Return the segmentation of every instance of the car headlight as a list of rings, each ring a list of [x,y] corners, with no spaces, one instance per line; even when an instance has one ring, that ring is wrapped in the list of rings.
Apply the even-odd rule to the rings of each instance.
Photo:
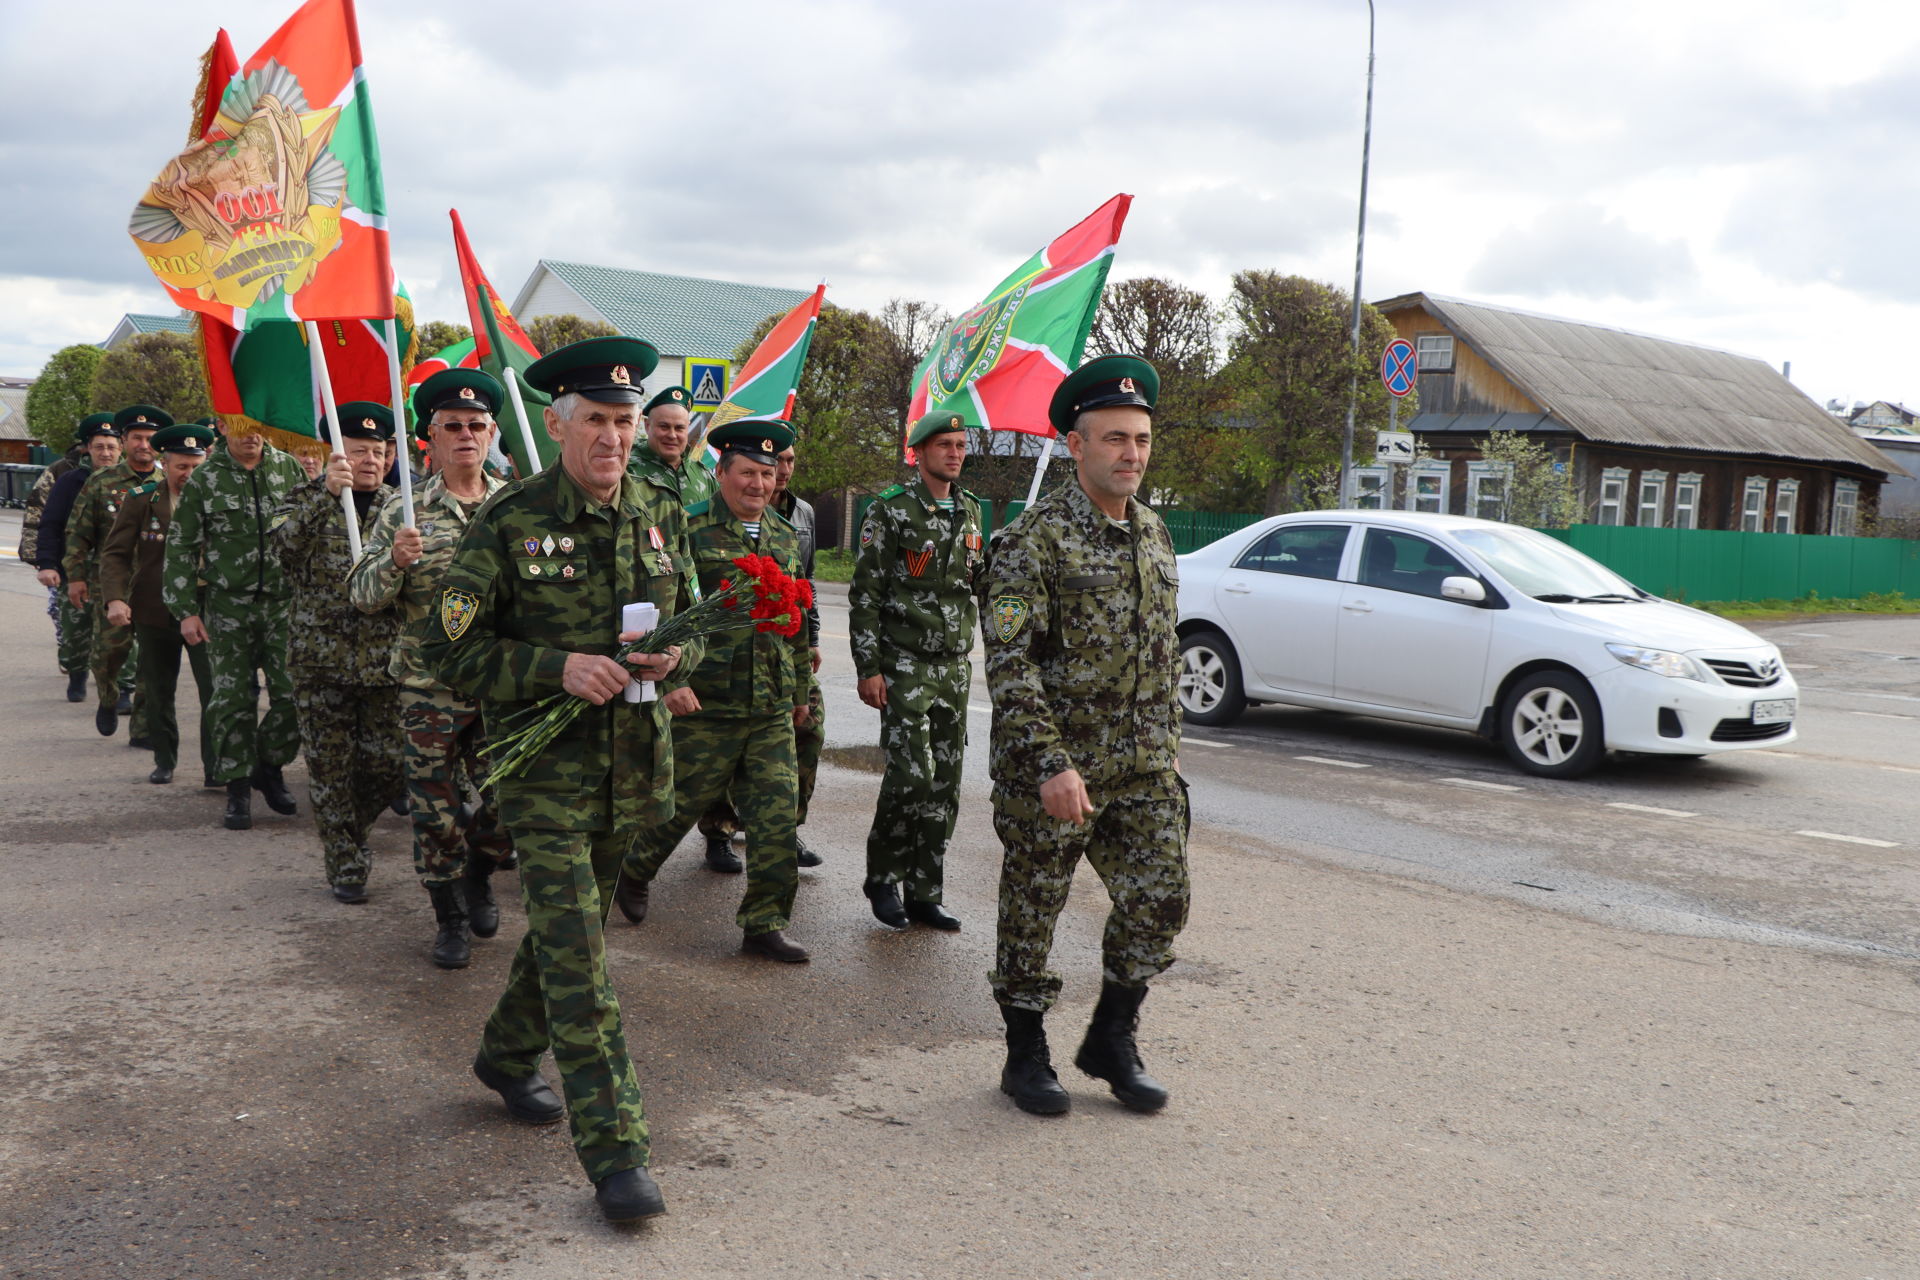
[[[1697,662],[1684,654],[1623,644],[1608,643],[1605,648],[1621,662],[1667,677],[1681,679],[1706,680]]]

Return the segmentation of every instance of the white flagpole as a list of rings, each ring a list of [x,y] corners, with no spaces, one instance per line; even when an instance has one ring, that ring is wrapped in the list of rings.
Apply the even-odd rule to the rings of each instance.
[[[321,391],[325,420],[332,426],[332,454],[344,457],[343,436],[340,428],[334,394],[317,323],[309,319],[305,322],[309,344],[309,353],[315,377]],[[343,488],[339,494],[345,518],[347,536],[351,558],[357,562],[360,555],[360,541],[357,513],[350,488]]]
[[[519,421],[523,444],[532,472],[537,474],[543,469],[515,371],[512,366],[503,360],[506,383]]]
[[[401,377],[400,358],[397,346],[397,318],[387,318],[386,325],[388,363],[392,392],[390,406],[394,417],[397,451],[399,490],[403,505],[404,523],[408,528],[416,527],[411,478],[412,441],[405,428],[404,390]]]
[[[1055,436],[1041,437],[1042,444],[1041,451],[1036,459],[1036,463],[1026,502],[1029,507],[1036,501],[1039,494],[1045,470],[1052,454]]]

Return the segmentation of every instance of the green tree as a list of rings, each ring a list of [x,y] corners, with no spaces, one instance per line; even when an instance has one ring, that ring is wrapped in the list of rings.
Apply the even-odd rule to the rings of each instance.
[[[115,411],[138,402],[162,407],[178,421],[194,420],[212,412],[199,355],[193,338],[181,334],[160,332],[139,335],[103,356],[92,378],[90,401],[96,410]]]
[[[466,326],[438,320],[434,320],[421,325],[416,334],[417,345],[420,358],[431,357],[447,347],[469,340],[472,336],[471,330]]]
[[[106,352],[92,344],[76,344],[57,351],[43,367],[28,393],[26,408],[29,433],[58,454],[71,446],[77,421],[90,412],[92,380]]]
[[[1338,463],[1350,391],[1358,376],[1355,454],[1370,455],[1373,433],[1388,426],[1390,396],[1372,372],[1380,354],[1396,334],[1390,322],[1371,306],[1363,306],[1361,344],[1357,358],[1351,347],[1351,299],[1340,288],[1302,277],[1257,270],[1235,273],[1228,308],[1231,329],[1223,378],[1232,399],[1234,417],[1245,431],[1230,460],[1242,474],[1260,487],[1261,510],[1275,515],[1309,501],[1305,483]],[[1410,395],[1400,411],[1409,417],[1417,410]]]
[[[1503,464],[1507,473],[1498,511],[1490,514],[1492,518],[1537,529],[1562,529],[1578,521],[1584,512],[1569,468],[1542,442],[1519,432],[1491,432],[1481,447],[1482,457],[1489,462]],[[1482,481],[1482,494],[1487,492],[1487,481]]]
[[[576,314],[562,314],[537,317],[524,325],[530,340],[543,355],[570,343],[594,337],[612,336],[617,333],[616,329],[602,320],[585,318]]]

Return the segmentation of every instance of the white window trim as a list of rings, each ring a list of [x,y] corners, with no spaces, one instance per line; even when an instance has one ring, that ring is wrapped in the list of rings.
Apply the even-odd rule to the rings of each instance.
[[[1666,516],[1668,472],[1660,471],[1643,471],[1635,488],[1636,493],[1635,512],[1637,527],[1665,528]],[[1653,508],[1652,521],[1646,518],[1647,509],[1646,496],[1649,485],[1655,487],[1657,496]]]
[[[1676,478],[1674,494],[1673,528],[1698,529],[1704,478],[1703,473],[1683,473]],[[1683,495],[1688,499],[1683,506],[1682,499]],[[1681,522],[1684,511],[1685,523]]]
[[[1512,463],[1486,460],[1477,460],[1468,463],[1467,497],[1463,514],[1478,518],[1488,518],[1481,515],[1484,482],[1489,478],[1498,478],[1505,482],[1511,481]],[[1503,491],[1501,501],[1504,508],[1510,495]]]
[[[1623,524],[1626,507],[1626,496],[1631,476],[1630,470],[1625,468],[1607,468],[1601,473],[1600,494],[1596,512],[1596,523],[1605,526],[1619,526]],[[1608,492],[1610,485],[1618,485],[1613,497],[1609,501]],[[1612,508],[1612,519],[1608,518],[1609,508]]]
[[[1415,341],[1417,367],[1420,373],[1432,372],[1437,373],[1451,372],[1455,369],[1456,341],[1451,333],[1416,334]],[[1444,343],[1445,358],[1442,364],[1437,357],[1429,359],[1427,347],[1428,342]]]
[[[1450,460],[1430,458],[1410,465],[1406,479],[1406,488],[1403,497],[1403,509],[1410,511],[1424,510],[1418,504],[1418,479],[1423,476],[1437,477],[1439,481],[1437,514],[1448,514],[1452,473],[1452,464]]]
[[[1768,526],[1774,533],[1792,533],[1797,519],[1799,480],[1783,479],[1777,482],[1775,500]],[[1786,527],[1782,529],[1783,517]]]
[[[1381,510],[1387,507],[1387,488],[1390,479],[1389,468],[1384,466],[1371,467],[1355,467],[1352,473],[1354,505],[1356,509],[1369,510]],[[1364,484],[1363,480],[1374,480],[1378,483],[1370,489]],[[1369,497],[1372,501],[1370,506],[1367,501]]]
[[[1743,486],[1740,513],[1740,532],[1764,532],[1768,526],[1767,500],[1770,482],[1766,477],[1748,477]]]
[[[1833,500],[1830,516],[1830,533],[1835,536],[1858,536],[1859,497],[1861,488],[1859,481],[1836,478],[1834,482]],[[1844,528],[1842,518],[1843,509],[1845,513]],[[1846,501],[1841,502],[1844,494]]]

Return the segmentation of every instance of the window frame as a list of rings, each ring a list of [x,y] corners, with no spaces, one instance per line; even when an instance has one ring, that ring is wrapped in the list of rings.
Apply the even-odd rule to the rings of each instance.
[[[1635,486],[1636,497],[1635,512],[1637,527],[1661,528],[1666,526],[1666,517],[1668,473],[1663,471],[1641,471]],[[1650,523],[1646,518],[1648,510],[1647,495],[1650,484],[1655,490],[1655,500],[1652,506],[1653,517]]]
[[[1248,546],[1234,561],[1232,567],[1242,571],[1318,581],[1338,582],[1355,525],[1339,521],[1329,521],[1324,523],[1287,524],[1270,530]],[[1288,569],[1250,563],[1255,554],[1270,542],[1307,531],[1331,531],[1340,533],[1339,547],[1331,571],[1325,575],[1293,572]]]
[[[1829,524],[1830,535],[1852,537],[1858,536],[1861,483],[1857,480],[1835,477]],[[1844,530],[1842,526],[1842,513],[1843,509],[1845,513]],[[1844,494],[1846,501],[1841,502]]]
[[[1482,459],[1468,462],[1467,499],[1463,514],[1477,518],[1504,521],[1510,510],[1512,463]],[[1485,480],[1496,476],[1503,484],[1499,499],[1501,514],[1489,516],[1482,513],[1481,507],[1486,496],[1484,492]]]
[[[1795,532],[1795,524],[1797,520],[1800,483],[1797,479],[1781,479],[1775,482],[1774,500],[1768,523],[1770,531],[1777,534]],[[1783,520],[1786,527],[1781,527]]]
[[[1436,373],[1451,373],[1455,370],[1456,356],[1456,338],[1449,332],[1429,332],[1415,335],[1416,368],[1419,374]],[[1429,342],[1444,344],[1444,363],[1430,359],[1427,346]],[[1437,344],[1433,350],[1443,349]]]
[[[1740,532],[1765,532],[1769,523],[1768,500],[1771,482],[1767,476],[1748,476],[1743,483],[1740,511]]]
[[[1438,477],[1439,485],[1436,497],[1438,505],[1430,510],[1436,514],[1449,514],[1452,473],[1452,460],[1428,458],[1409,465],[1406,478],[1406,486],[1401,509],[1414,512],[1426,511],[1430,509],[1419,506],[1418,481],[1421,477]]]
[[[1698,530],[1701,501],[1704,490],[1704,473],[1681,473],[1675,479],[1674,483],[1672,528]],[[1684,511],[1686,516],[1684,524],[1681,517]]]
[[[1600,479],[1599,499],[1596,508],[1596,524],[1611,527],[1623,526],[1626,507],[1625,496],[1633,474],[1629,468],[1610,467],[1603,470]],[[1609,486],[1617,486],[1612,499],[1608,497]],[[1612,519],[1607,518],[1610,506],[1612,510]]]
[[[1391,476],[1389,466],[1355,467],[1352,472],[1354,509],[1379,511],[1388,510]],[[1378,481],[1377,485],[1370,490],[1364,487],[1363,482],[1368,480]],[[1372,505],[1367,504],[1369,497],[1372,501]]]

